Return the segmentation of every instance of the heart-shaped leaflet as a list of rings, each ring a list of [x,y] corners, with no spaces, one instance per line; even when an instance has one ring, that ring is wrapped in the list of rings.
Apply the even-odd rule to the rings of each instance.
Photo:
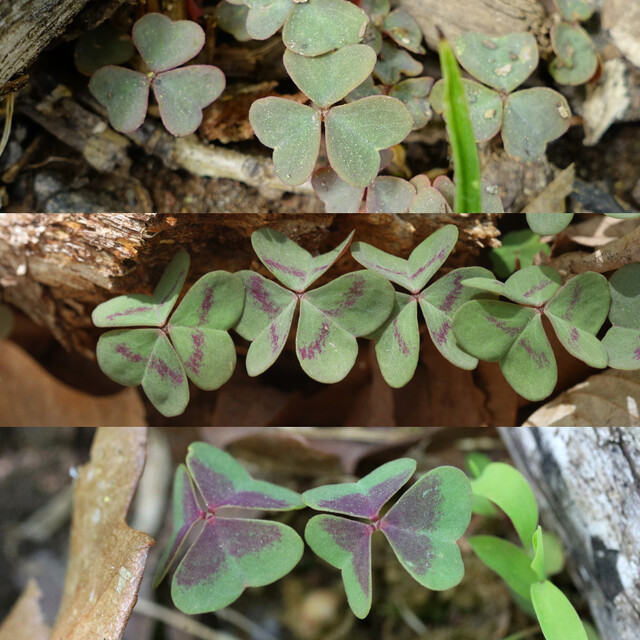
[[[218,610],[230,604],[239,597],[247,586],[261,586],[271,583],[285,575],[297,564],[303,552],[303,542],[293,529],[280,523],[243,518],[231,518],[218,515],[217,509],[227,506],[284,511],[303,507],[299,494],[267,482],[254,480],[244,468],[226,453],[206,443],[194,443],[189,448],[186,467],[182,464],[178,470],[174,486],[174,531],[168,548],[163,557],[156,583],[162,579],[194,523],[204,519],[202,531],[187,552],[176,570],[172,584],[172,595],[175,605],[184,612],[192,614]],[[203,510],[199,508],[194,493],[196,487],[206,506]]]

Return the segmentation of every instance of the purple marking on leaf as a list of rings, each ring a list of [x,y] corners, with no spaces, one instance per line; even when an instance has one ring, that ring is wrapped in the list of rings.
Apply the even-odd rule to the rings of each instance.
[[[393,321],[394,331],[394,335],[402,352],[403,356],[407,356],[410,354],[410,350],[400,333],[397,322],[397,316]]]
[[[549,279],[545,279],[538,284],[534,286],[523,294],[523,297],[528,298],[532,296],[533,294],[542,290],[553,282]]]
[[[333,317],[340,316],[348,309],[352,308],[360,297],[366,292],[364,291],[366,282],[362,276],[354,279],[353,283],[347,292],[344,300],[335,308],[324,312],[328,315]]]
[[[329,330],[329,326],[323,322],[320,332],[313,343],[306,346],[303,345],[299,347],[299,352],[302,358],[311,360],[321,353],[324,347]]]
[[[511,327],[507,326],[505,321],[499,320],[495,317],[489,314],[485,314],[485,318],[492,324],[506,333],[510,336],[513,337],[517,336],[521,331],[521,327]]]
[[[445,260],[448,254],[449,250],[443,249],[428,262],[417,270],[415,273],[408,277],[413,280],[436,262]]]
[[[635,359],[640,360],[640,347],[638,347],[634,352],[634,357]],[[640,336],[639,337],[640,339]]]
[[[314,268],[311,272],[315,273],[327,270],[333,263],[331,264],[327,264],[315,267]]]
[[[208,313],[209,313],[213,305],[214,301],[213,291],[213,287],[207,287],[204,292],[204,296],[199,313],[199,322],[198,326],[202,326],[206,322]]]
[[[375,528],[371,525],[341,518],[327,518],[322,521],[321,526],[332,538],[336,545],[353,555],[353,565],[355,576],[363,592],[369,595],[370,587],[370,539]]]
[[[577,284],[574,288],[571,300],[569,306],[565,312],[562,317],[564,320],[571,321],[571,313],[579,301],[581,294],[582,288],[580,284]]]
[[[406,277],[406,272],[393,270],[378,264],[374,263],[361,259],[360,261],[363,266],[369,267],[373,269],[383,271],[395,275],[402,276]]]
[[[272,353],[275,354],[277,353],[279,346],[279,336],[276,331],[276,325],[274,322],[270,327],[270,337],[272,348]]]
[[[174,293],[178,285],[178,283],[182,281],[186,274],[186,270],[182,269],[177,277],[174,282],[173,286],[169,292],[165,295],[160,304],[165,304]]]
[[[463,277],[461,274],[454,276],[453,284],[453,288],[447,295],[444,300],[439,307],[440,310],[446,313],[450,312],[452,310],[453,306],[463,289],[463,285],[461,284]]]
[[[165,360],[154,355],[152,355],[148,365],[150,369],[155,371],[160,377],[163,380],[168,377],[175,385],[179,385],[183,383],[184,379],[182,372],[173,370],[166,362]]]
[[[307,275],[305,272],[294,267],[287,266],[268,258],[263,259],[264,264],[284,273],[292,275],[298,278],[303,278]]]
[[[410,489],[391,509],[381,521],[379,527],[398,551],[403,561],[411,567],[416,574],[422,575],[426,574],[434,554],[434,546],[429,536],[425,534],[435,528],[442,512],[443,498],[440,491],[440,480],[436,475],[420,481]]]
[[[437,345],[441,346],[447,343],[448,339],[448,334],[451,329],[451,322],[447,319],[443,324],[438,331],[431,331],[431,335],[433,339]]]
[[[577,328],[573,327],[569,336],[569,339],[574,345],[578,343],[579,338],[579,334]]]
[[[203,349],[205,341],[204,332],[195,328],[192,334],[193,348],[194,350],[188,361],[184,363],[185,367],[197,375],[200,373],[200,369],[204,358],[204,353]]]
[[[189,464],[191,473],[207,504],[207,508],[212,512],[223,506],[233,506],[249,508],[279,509],[288,506],[287,502],[266,495],[256,491],[238,491],[227,476],[215,472],[195,458],[191,458]],[[249,478],[247,482],[255,482]]]
[[[124,317],[136,314],[137,313],[143,313],[148,311],[152,311],[154,308],[151,306],[142,306],[144,307],[139,307],[120,312],[114,313],[107,316],[107,320],[112,321],[118,317]]]
[[[270,295],[264,286],[263,282],[259,276],[255,275],[249,277],[249,294],[269,317],[271,320],[281,312],[281,307],[273,302]]]
[[[215,520],[207,520],[200,535],[187,552],[174,577],[177,586],[193,587],[205,582],[215,581],[217,573],[228,563]]]
[[[535,351],[527,338],[523,338],[520,340],[520,344],[531,358],[536,365],[538,369],[542,369],[550,365],[547,355],[542,352],[537,352]]]
[[[278,545],[282,539],[281,529],[271,523],[260,521],[241,520],[235,519],[219,518],[214,521],[213,526],[217,527],[219,534],[224,540],[225,549],[232,557],[240,559],[248,555],[265,551]]]
[[[115,346],[115,352],[121,355],[130,362],[135,363],[146,362],[147,358],[139,354],[134,353],[126,344],[122,343]]]

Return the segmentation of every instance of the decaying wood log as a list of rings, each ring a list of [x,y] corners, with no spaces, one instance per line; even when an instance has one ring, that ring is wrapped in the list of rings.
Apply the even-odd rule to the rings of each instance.
[[[113,296],[124,293],[151,293],[163,269],[179,246],[187,248],[192,256],[191,283],[210,270],[223,269],[231,271],[262,268],[251,248],[250,235],[257,228],[267,225],[284,233],[312,252],[324,252],[337,245],[354,228],[358,238],[390,252],[405,256],[425,237],[444,224],[455,223],[460,229],[460,240],[446,266],[454,267],[469,265],[482,247],[493,245],[498,234],[491,214],[421,215],[367,214],[353,215],[313,214],[138,214],[4,214],[0,216],[0,297],[20,309],[36,322],[49,328],[63,345],[92,357],[97,333],[92,327],[90,315],[96,305]],[[359,266],[351,259],[344,259],[331,270],[331,277]]]
[[[539,500],[543,523],[559,535],[568,553],[570,569],[576,582],[586,596],[603,640],[637,640],[640,636],[640,490],[640,428],[533,428],[524,429],[502,428],[500,433],[517,465],[529,479]]]

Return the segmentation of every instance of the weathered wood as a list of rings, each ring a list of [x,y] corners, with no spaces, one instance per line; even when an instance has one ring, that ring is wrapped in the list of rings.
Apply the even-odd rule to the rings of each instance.
[[[137,214],[4,214],[0,216],[0,297],[19,308],[36,322],[49,328],[63,345],[92,356],[97,333],[92,327],[90,313],[96,305],[114,295],[130,292],[151,293],[161,273],[178,246],[187,248],[192,256],[191,282],[210,270],[223,269],[231,271],[262,268],[251,248],[250,235],[257,228],[266,225],[281,231],[313,252],[324,252],[337,245],[354,227],[358,238],[398,255],[405,255],[426,236],[444,224],[453,223],[460,227],[460,240],[447,265],[453,267],[472,264],[481,247],[492,245],[498,234],[491,214],[421,215],[365,214],[357,215],[310,214]],[[331,277],[359,266],[348,257],[332,268]]]
[[[541,508],[542,522],[559,535],[568,553],[570,571],[587,599],[603,640],[638,640],[640,633],[640,428],[544,428],[535,427],[525,429],[501,428],[500,433],[517,465],[532,484]]]

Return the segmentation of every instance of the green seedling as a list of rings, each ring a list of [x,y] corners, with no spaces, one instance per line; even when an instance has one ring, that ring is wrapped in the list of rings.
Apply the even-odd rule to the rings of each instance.
[[[493,300],[473,300],[460,307],[453,319],[453,331],[458,344],[471,355],[482,360],[497,361],[507,381],[523,397],[532,401],[542,400],[551,394],[557,382],[557,369],[556,362],[542,323],[543,315],[547,317],[562,345],[575,357],[596,368],[605,368],[608,363],[607,351],[596,335],[607,317],[611,299],[607,282],[603,275],[592,272],[583,273],[571,279],[563,286],[560,274],[550,267],[530,266],[515,273],[505,282],[483,278],[474,278],[462,281],[462,285],[504,296],[512,302]]]
[[[527,223],[531,230],[540,235],[553,235],[558,233],[565,229],[572,221],[574,213],[527,213],[526,216]]]
[[[533,265],[534,257],[541,252],[546,256],[550,255],[550,246],[546,243],[540,242],[540,236],[529,229],[507,232],[501,239],[502,247],[491,249],[490,258],[494,273],[500,278],[506,279],[517,270]]]
[[[511,521],[520,539],[521,546],[493,536],[476,536],[469,538],[470,545],[481,561],[494,571],[505,581],[517,603],[531,615],[537,618],[546,640],[587,640],[585,627],[568,599],[548,578],[560,572],[564,564],[564,553],[558,538],[543,531],[538,524],[538,506],[530,486],[522,474],[510,465],[503,463],[492,463],[481,457],[480,461],[469,460],[473,478],[471,482],[474,498],[474,511],[477,504],[485,510],[486,502],[492,503],[503,511]]]
[[[482,211],[482,187],[479,160],[473,130],[459,68],[452,50],[447,40],[441,37],[438,47],[443,77],[443,85],[442,105],[452,150],[456,188],[454,207],[455,213],[477,213]]]
[[[345,0],[307,0],[303,3],[292,0],[230,0],[231,4],[238,5],[242,4],[247,7],[244,29],[250,38],[264,40],[275,34],[283,26],[282,38],[286,47],[292,51],[305,56],[318,56],[346,45],[359,43],[363,38],[368,22],[367,16],[360,8]],[[237,11],[236,16],[242,15]]]
[[[235,275],[222,271],[216,271],[205,275],[193,285],[173,314],[172,313],[187,276],[190,260],[187,252],[181,251],[176,254],[164,273],[153,295],[128,295],[117,297],[98,306],[91,317],[96,326],[115,329],[100,336],[97,348],[98,363],[107,376],[124,386],[142,386],[152,404],[165,416],[175,416],[183,412],[189,401],[188,378],[201,389],[210,390],[217,389],[231,377],[236,363],[235,345],[227,332],[241,317],[244,301],[244,288],[241,280]]]
[[[454,51],[463,68],[482,83],[464,79],[463,84],[476,142],[487,141],[501,131],[505,150],[510,156],[529,162],[543,156],[547,144],[564,134],[568,129],[571,112],[567,101],[560,93],[544,87],[537,87],[515,91],[534,71],[538,63],[538,50],[534,37],[528,33],[514,33],[499,37],[490,37],[479,33],[469,32],[459,36],[454,43]],[[444,82],[440,81],[435,84],[430,96],[432,107],[440,113],[444,110]]]
[[[299,561],[303,552],[303,541],[293,529],[281,523],[226,515],[225,508],[273,511],[291,511],[304,506],[298,493],[268,482],[254,480],[245,469],[228,454],[204,442],[190,444],[185,466],[181,463],[176,472],[173,489],[173,533],[159,564],[154,586],[160,583],[175,560],[188,535],[199,522],[203,524],[200,533],[189,547],[174,574],[171,591],[174,604],[185,613],[196,614],[219,610],[233,603],[247,587],[257,587],[273,583],[291,571]]]
[[[493,278],[491,272],[480,267],[467,267],[454,270],[425,289],[428,282],[444,263],[455,245],[458,235],[457,227],[448,224],[424,240],[406,260],[394,256],[363,242],[354,243],[351,251],[354,258],[365,267],[378,273],[408,291],[409,295],[399,292],[395,293],[395,305],[389,317],[374,334],[376,356],[383,376],[389,385],[396,388],[404,386],[413,377],[418,363],[420,347],[420,335],[418,325],[418,306],[420,306],[432,341],[445,358],[460,368],[471,370],[476,367],[478,360],[460,349],[451,329],[454,313],[466,302],[486,295],[462,285],[463,280],[471,278]]]
[[[415,580],[425,587],[434,590],[445,590],[457,585],[463,577],[464,568],[456,541],[463,535],[470,521],[472,500],[470,484],[464,473],[454,467],[440,467],[424,475],[398,499],[385,515],[381,515],[381,509],[406,483],[415,471],[416,461],[404,458],[383,465],[357,482],[325,486],[305,492],[302,496],[304,503],[316,510],[329,512],[342,515],[321,514],[310,519],[305,530],[305,537],[308,544],[317,555],[341,571],[349,605],[357,617],[364,618],[370,611],[372,598],[371,537],[378,530],[384,534],[401,564]]]
[[[556,56],[549,65],[549,71],[552,76],[559,84],[576,86],[588,82],[596,73],[598,66],[598,56],[590,36],[580,25],[560,22],[551,27],[551,44]]]
[[[368,335],[377,329],[388,317],[393,307],[394,289],[385,278],[369,271],[358,271],[344,275],[318,289],[308,290],[309,286],[327,271],[347,249],[353,234],[332,251],[315,257],[282,234],[263,227],[252,234],[252,246],[262,262],[284,287],[252,271],[242,271],[238,274],[246,287],[246,301],[242,316],[234,329],[244,338],[251,341],[246,360],[247,373],[251,376],[256,376],[268,369],[278,358],[288,338],[295,312],[299,307],[299,317],[296,335],[296,353],[303,370],[313,379],[326,383],[333,383],[343,379],[354,365],[358,350],[357,337]]]
[[[612,367],[625,370],[635,370],[640,369],[640,263],[634,263],[622,267],[612,276],[609,282],[612,303],[609,316],[612,326],[604,337],[603,342],[609,357],[609,362]]]
[[[265,145],[274,149],[273,160],[277,174],[284,183],[294,186],[301,184],[311,177],[320,149],[322,123],[324,122],[326,150],[330,165],[344,181],[355,187],[365,187],[376,177],[380,164],[379,151],[400,143],[411,130],[413,120],[410,113],[400,101],[389,96],[371,96],[344,105],[334,106],[365,79],[372,71],[376,58],[374,51],[366,45],[354,44],[317,57],[306,57],[287,50],[284,55],[284,64],[291,78],[303,93],[313,102],[313,107],[277,97],[267,97],[255,101],[250,108],[249,120],[259,140]]]
[[[172,21],[162,14],[150,13],[137,21],[133,28],[132,39],[149,71],[144,73],[121,67],[108,65],[95,72],[88,85],[92,93],[107,109],[111,125],[118,131],[129,133],[140,127],[144,121],[148,105],[149,88],[153,89],[163,123],[169,132],[176,136],[183,136],[194,132],[202,122],[202,109],[217,99],[225,88],[225,77],[221,70],[212,65],[199,65],[181,66],[198,54],[204,45],[205,35],[201,27],[193,21]]]
[[[104,22],[94,30],[86,32],[77,40],[74,51],[74,59],[77,69],[85,75],[90,76],[101,67],[108,65],[115,65],[122,64],[130,60],[134,53],[134,48],[130,36],[122,33],[113,28],[108,22]]]
[[[12,312],[6,305],[0,304],[0,340],[7,338],[11,333],[13,329],[14,325],[14,317]]]

